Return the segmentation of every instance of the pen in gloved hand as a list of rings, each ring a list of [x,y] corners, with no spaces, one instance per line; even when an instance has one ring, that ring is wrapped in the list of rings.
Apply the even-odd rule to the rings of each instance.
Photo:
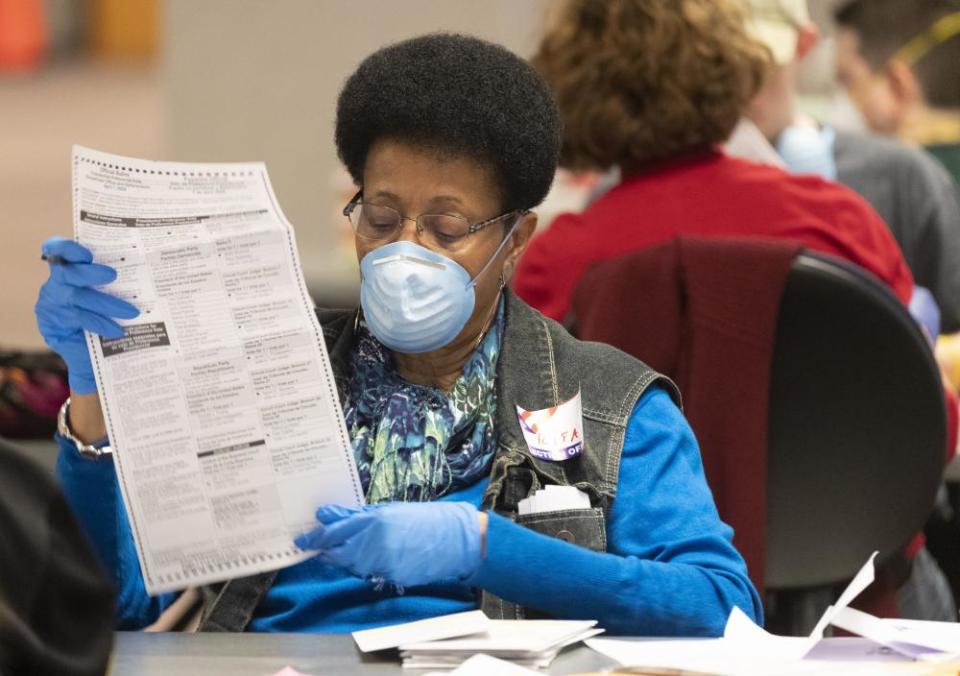
[[[48,264],[50,276],[40,289],[35,307],[38,327],[46,344],[59,354],[67,364],[69,384],[72,392],[79,394],[94,394],[97,388],[88,350],[86,331],[108,338],[119,338],[125,336],[125,329],[116,321],[136,318],[140,313],[137,307],[122,299],[98,289],[117,280],[117,271],[108,265],[93,263],[93,253],[79,242],[61,237],[52,237],[42,244],[41,254]]]

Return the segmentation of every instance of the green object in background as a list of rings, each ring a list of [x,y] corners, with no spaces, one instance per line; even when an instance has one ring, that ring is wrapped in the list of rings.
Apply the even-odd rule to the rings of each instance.
[[[943,164],[956,181],[960,184],[960,142],[954,143],[945,143],[928,145],[924,148]]]

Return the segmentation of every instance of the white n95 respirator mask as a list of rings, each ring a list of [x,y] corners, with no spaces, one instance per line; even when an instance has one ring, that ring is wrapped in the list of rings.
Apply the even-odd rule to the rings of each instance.
[[[513,228],[477,275],[473,277],[456,261],[408,240],[397,241],[378,248],[365,255],[361,261],[361,305],[366,323],[373,336],[388,348],[396,352],[412,354],[432,351],[448,344],[462,331],[474,311],[476,281],[498,255],[512,234]]]

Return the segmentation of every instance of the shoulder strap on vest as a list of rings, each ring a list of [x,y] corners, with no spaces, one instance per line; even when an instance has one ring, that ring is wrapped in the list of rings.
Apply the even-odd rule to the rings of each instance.
[[[200,632],[241,632],[245,631],[256,608],[275,580],[278,571],[270,571],[261,574],[230,580],[220,585],[210,585],[204,588],[204,615],[199,628]]]

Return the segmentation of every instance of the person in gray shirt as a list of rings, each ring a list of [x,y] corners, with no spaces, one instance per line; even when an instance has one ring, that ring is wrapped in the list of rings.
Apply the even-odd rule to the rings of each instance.
[[[750,0],[752,19],[749,26],[754,37],[770,49],[774,64],[761,91],[750,105],[747,116],[774,146],[787,169],[793,173],[815,173],[844,184],[863,196],[880,215],[891,230],[918,285],[929,289],[939,307],[942,333],[960,332],[960,191],[949,174],[931,157],[921,150],[875,134],[858,134],[836,131],[796,113],[796,74],[798,62],[814,47],[818,37],[816,26],[810,21],[805,0]],[[726,146],[729,153],[740,154],[737,142]]]
[[[875,134],[857,134],[837,131],[835,135],[833,151],[837,180],[859,193],[870,203],[888,225],[898,243],[918,285],[927,288],[937,301],[941,315],[941,332],[946,333],[960,332],[960,194],[952,178],[941,165],[923,151]]]

